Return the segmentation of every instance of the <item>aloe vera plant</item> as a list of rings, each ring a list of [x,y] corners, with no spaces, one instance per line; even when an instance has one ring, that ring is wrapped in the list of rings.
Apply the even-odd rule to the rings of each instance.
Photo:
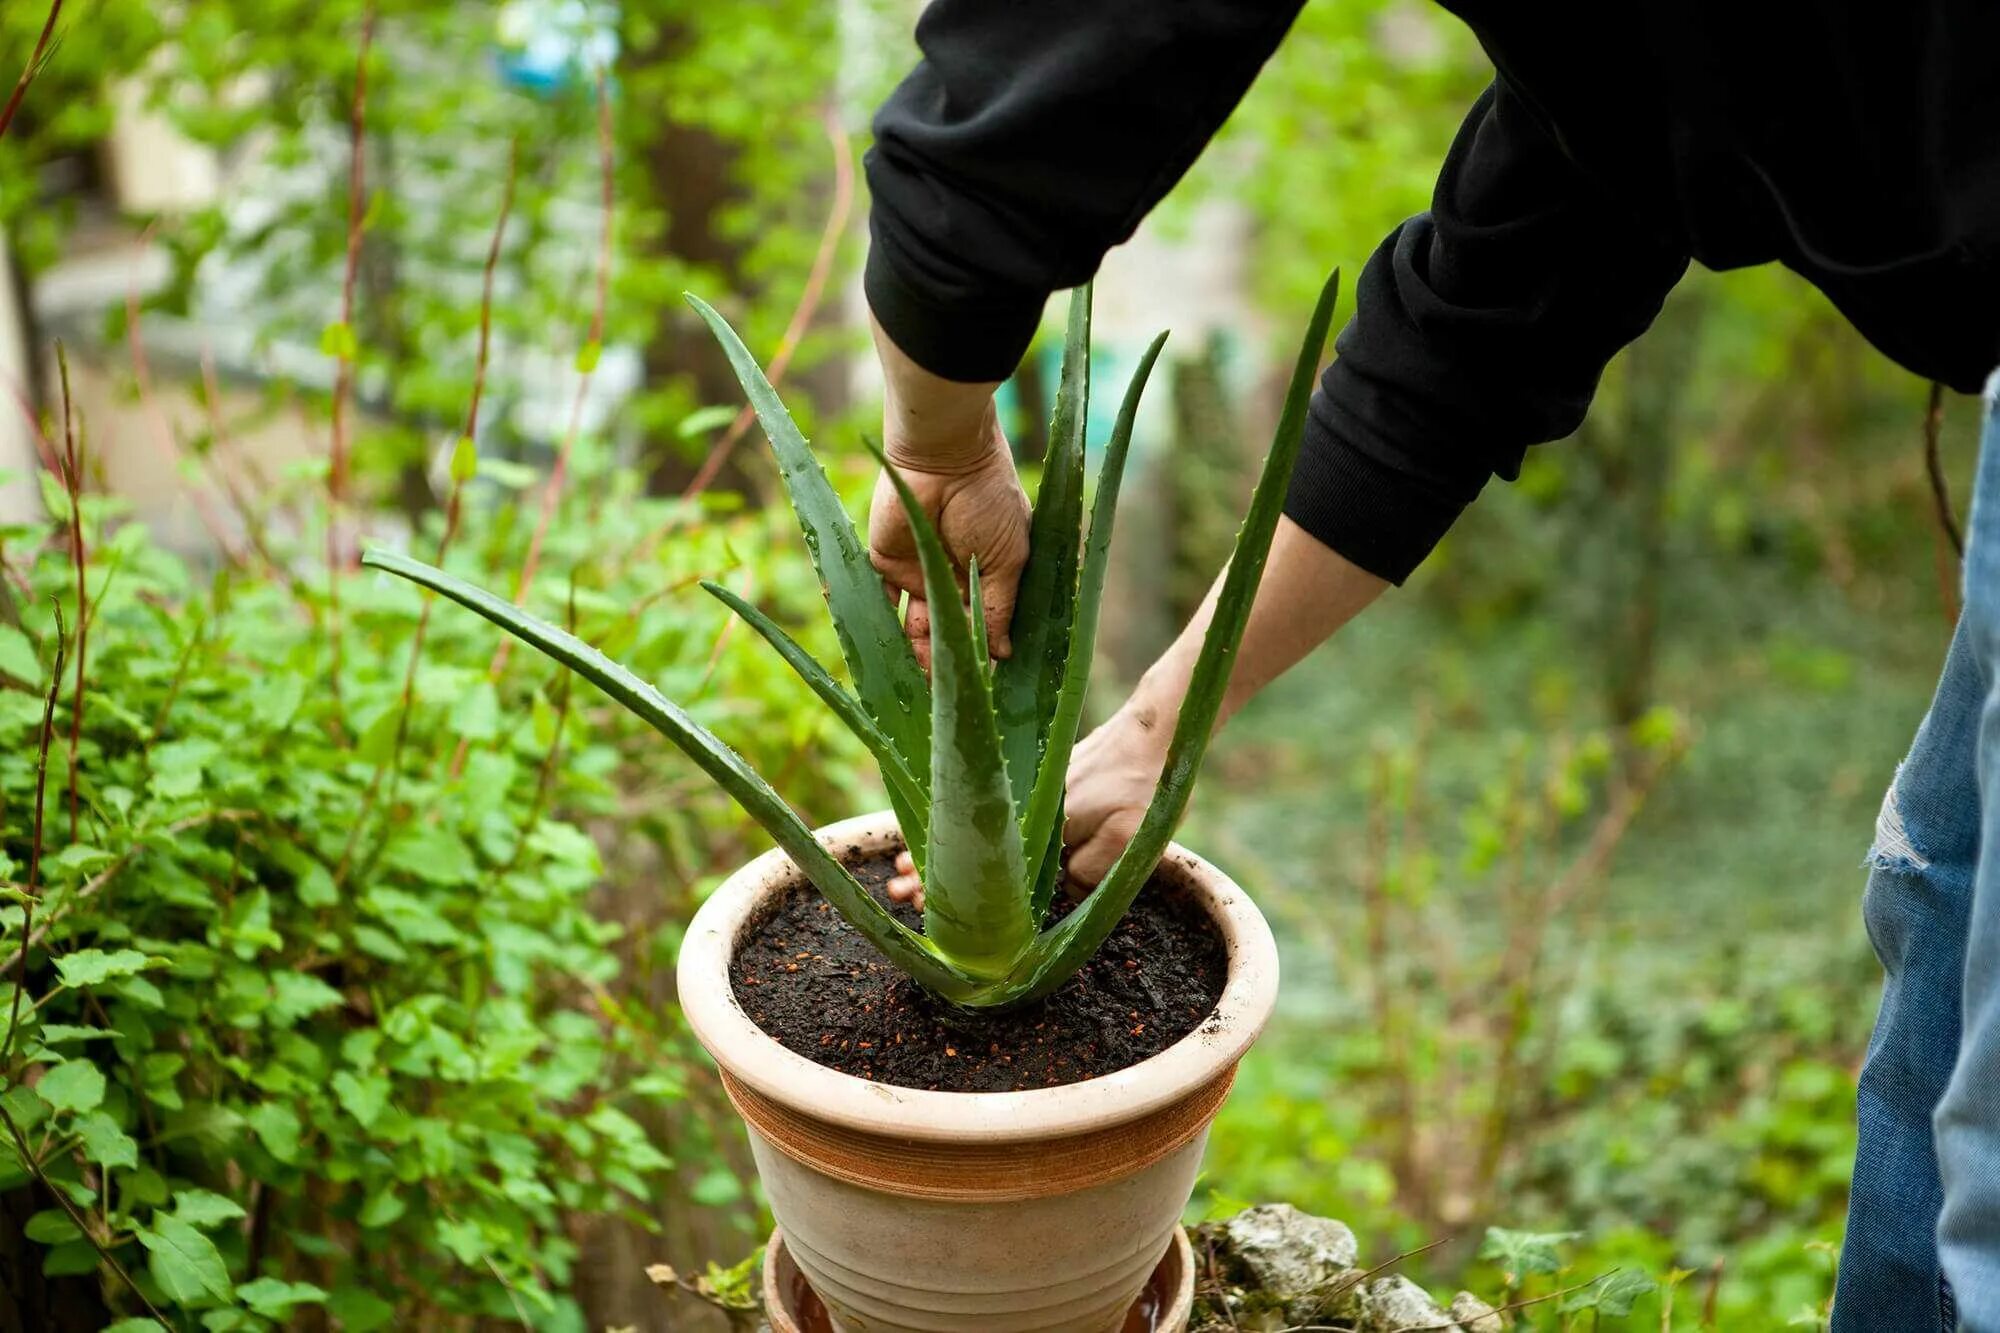
[[[873,754],[926,891],[921,933],[902,924],[817,840],[803,821],[743,759],[647,682],[566,632],[457,577],[399,554],[370,550],[363,563],[397,574],[464,605],[590,680],[673,742],[760,823],[830,903],[893,963],[930,992],[972,1010],[1017,1004],[1048,994],[1081,967],[1115,927],[1149,877],[1182,814],[1214,723],[1278,519],[1337,292],[1337,270],[1323,290],[1300,351],[1275,437],[1242,525],[1153,799],[1132,841],[1095,890],[1055,926],[1041,928],[1060,875],[1064,779],[1081,720],[1109,552],[1112,520],[1140,397],[1166,336],[1155,339],[1133,373],[1105,450],[1084,532],[1085,436],[1088,396],[1089,288],[1073,293],[1056,409],[1012,626],[1013,654],[996,665],[987,658],[975,567],[968,607],[939,534],[891,469],[915,535],[932,614],[930,675],[921,669],[855,527],[776,393],[729,324],[698,298],[687,298],[721,343],[771,442],[828,602],[853,688],[847,689],[769,618],[719,584],[703,586],[755,629]]]

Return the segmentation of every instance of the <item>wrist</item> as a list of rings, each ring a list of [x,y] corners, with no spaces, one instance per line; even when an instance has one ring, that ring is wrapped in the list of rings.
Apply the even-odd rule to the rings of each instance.
[[[942,474],[971,471],[989,464],[1001,439],[993,396],[997,383],[944,380],[913,362],[876,323],[872,330],[884,377],[884,452],[897,467]]]

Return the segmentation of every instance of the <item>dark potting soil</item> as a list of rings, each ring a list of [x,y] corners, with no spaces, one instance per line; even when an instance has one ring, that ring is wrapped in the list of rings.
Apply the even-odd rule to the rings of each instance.
[[[1227,949],[1213,921],[1189,895],[1155,877],[1091,961],[1050,996],[998,1015],[967,1014],[933,998],[895,968],[809,886],[793,890],[742,941],[730,968],[733,993],[753,1022],[783,1045],[825,1067],[895,1086],[961,1092],[994,1092],[1059,1086],[1110,1073],[1155,1055],[1196,1029],[1213,1011],[1227,977]],[[894,861],[886,856],[849,862],[858,880],[908,926],[921,928],[920,913],[886,896]],[[1053,921],[1071,908],[1062,902],[1050,914]]]

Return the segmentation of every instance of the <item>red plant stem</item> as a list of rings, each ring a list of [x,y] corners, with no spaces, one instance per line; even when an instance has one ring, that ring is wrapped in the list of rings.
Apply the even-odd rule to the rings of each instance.
[[[389,756],[374,772],[344,848],[334,879],[338,883],[350,862],[358,837],[374,806],[386,772],[390,784],[388,802],[392,806],[414,704],[414,679],[420,664],[436,595],[426,591],[423,595],[418,621],[411,643],[400,696],[397,727]],[[496,272],[513,203],[518,161],[518,143],[511,148],[501,205],[484,269],[479,324],[480,333],[473,382],[463,440],[477,439],[478,417],[490,358],[491,318]],[[456,463],[457,446],[455,442],[445,524],[433,562],[442,568],[460,524],[464,478]]]
[[[613,244],[615,155],[606,76],[601,67],[596,73],[596,115],[600,164],[601,226],[597,256],[594,305],[585,347],[601,350],[607,312],[609,275]],[[516,605],[524,605],[538,568],[541,552],[564,488],[569,460],[579,435],[587,393],[595,368],[595,363],[580,371],[569,419],[548,479],[542,491],[537,521],[517,580],[513,600]],[[489,666],[489,678],[498,681],[510,657],[513,640],[503,635]],[[461,770],[467,747],[462,741],[450,767],[453,777]]]
[[[47,17],[31,56],[0,115],[0,137],[4,136],[25,96],[26,92],[39,70],[51,43],[64,0],[52,0]]]
[[[337,370],[331,412],[326,533],[326,551],[330,619],[331,687],[338,699],[342,649],[341,640],[339,577],[344,559],[340,531],[349,462],[347,412],[353,384],[353,360],[343,347],[337,348]],[[367,65],[375,30],[376,12],[372,2],[365,11],[356,61],[355,84],[350,116],[350,156],[348,186],[348,221],[339,324],[351,334],[365,217],[365,162]]]
[[[77,603],[76,647],[68,749],[68,784],[69,834],[72,842],[76,840],[79,820],[78,759],[84,710],[84,683],[90,615],[86,577],[86,551],[81,519],[82,480],[79,436],[75,426],[68,365],[64,347],[59,341],[56,346],[60,374],[65,448],[65,480],[70,499],[70,531]]]
[[[150,420],[158,447],[171,472],[178,476],[180,471],[180,456],[172,431],[155,393],[140,323],[141,306],[136,271],[126,287],[127,338],[141,402]],[[197,486],[189,489],[190,499],[203,526],[232,565],[241,568],[245,563],[242,553],[231,540],[212,503],[213,497],[205,487]],[[139,245],[142,250],[149,242],[155,228],[150,224],[140,237]]]
[[[56,622],[56,654],[49,685],[45,694],[43,715],[39,731],[32,835],[23,904],[22,943],[18,962],[9,1023],[4,1042],[0,1042],[0,1067],[4,1065],[12,1050],[26,984],[27,958],[32,939],[33,913],[39,881],[40,862],[45,842],[45,806],[47,767],[54,729],[54,709],[61,687],[61,679],[65,662],[67,636],[60,609],[57,602],[54,606]]]
[[[834,151],[835,196],[800,300],[765,373],[775,388],[782,378],[790,360],[816,314],[851,211],[854,192],[854,173],[849,140],[834,108],[827,109],[822,122]],[[713,448],[683,492],[683,499],[697,496],[711,484],[754,419],[754,410],[745,406]]]

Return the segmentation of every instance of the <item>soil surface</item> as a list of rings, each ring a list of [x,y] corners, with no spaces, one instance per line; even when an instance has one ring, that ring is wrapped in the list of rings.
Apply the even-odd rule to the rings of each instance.
[[[1213,1011],[1226,980],[1227,952],[1218,928],[1189,894],[1154,878],[1091,961],[1051,996],[999,1015],[969,1015],[930,996],[888,962],[809,885],[790,892],[762,922],[753,926],[731,965],[731,985],[739,1003],[757,1025],[788,1048],[832,1069],[896,1086],[962,1092],[1026,1090],[1072,1083],[1114,1072],[1158,1053],[1195,1030]],[[888,899],[884,885],[893,872],[891,856],[849,863],[858,880],[906,924],[921,929],[920,913]],[[1063,901],[1051,911],[1050,921],[1065,915],[1072,905]]]

